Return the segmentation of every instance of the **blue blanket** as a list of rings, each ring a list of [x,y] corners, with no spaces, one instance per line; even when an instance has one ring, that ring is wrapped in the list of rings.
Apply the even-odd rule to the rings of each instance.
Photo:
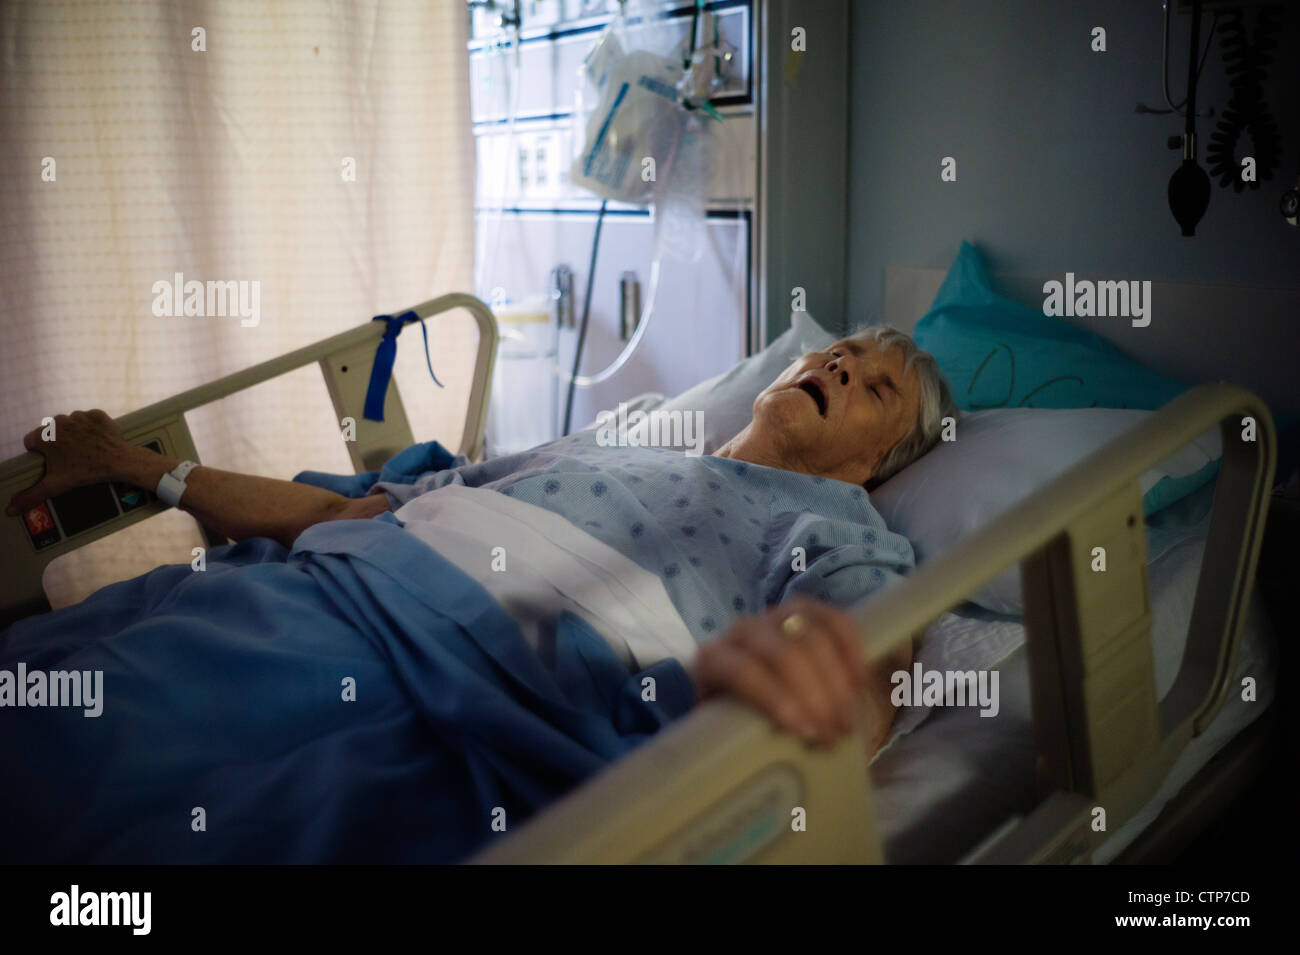
[[[0,862],[136,863],[454,861],[519,826],[536,810],[617,758],[689,708],[695,691],[681,665],[668,661],[630,675],[601,638],[575,617],[561,618],[554,658],[543,660],[526,645],[515,624],[480,586],[409,533],[386,521],[343,521],[312,526],[288,550],[263,538],[209,551],[205,572],[170,565],[99,591],[80,604],[18,623],[0,635],[0,671],[103,670],[103,714],[88,718],[79,707],[0,707]],[[656,702],[642,701],[644,677],[654,677]]]
[[[425,474],[455,468],[468,463],[468,459],[463,456],[454,455],[436,440],[411,445],[385,463],[381,470],[350,474],[341,474],[313,471],[302,471],[293,478],[295,482],[313,485],[350,498],[362,498],[380,481],[402,484],[413,483]]]

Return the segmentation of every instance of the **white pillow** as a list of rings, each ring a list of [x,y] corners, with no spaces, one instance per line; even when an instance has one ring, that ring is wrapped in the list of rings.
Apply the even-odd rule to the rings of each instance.
[[[792,326],[761,352],[742,361],[725,373],[702,382],[675,397],[655,406],[657,410],[701,411],[704,434],[703,454],[712,454],[751,422],[753,404],[757,397],[790,363],[807,352],[825,348],[842,337],[825,330],[806,312],[796,312],[791,315]],[[639,429],[649,429],[647,421],[631,429],[629,435]]]
[[[1015,408],[966,413],[957,421],[955,441],[942,443],[871,492],[870,499],[890,529],[907,537],[912,543],[918,564],[932,558],[1002,513],[1082,459],[1144,420],[1151,411],[1108,409],[1051,409]],[[1166,478],[1180,480],[1187,493],[1213,476],[1213,464],[1222,454],[1217,426],[1143,476],[1140,484],[1149,506],[1158,493],[1152,490]],[[994,612],[1019,615],[1023,612],[1018,565],[1013,566],[969,599]]]

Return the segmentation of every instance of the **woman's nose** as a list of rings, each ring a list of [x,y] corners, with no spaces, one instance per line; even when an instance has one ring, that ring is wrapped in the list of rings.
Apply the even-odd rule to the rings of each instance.
[[[836,356],[825,366],[828,373],[833,374],[839,374],[840,385],[848,385],[850,377],[845,360],[842,356]]]

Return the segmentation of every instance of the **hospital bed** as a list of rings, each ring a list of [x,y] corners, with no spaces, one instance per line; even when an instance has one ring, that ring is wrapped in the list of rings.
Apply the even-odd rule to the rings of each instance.
[[[1273,422],[1265,402],[1241,388],[1211,383],[1181,396],[1023,501],[1021,505],[854,609],[869,657],[878,660],[917,635],[1006,568],[1019,563],[1024,584],[1027,671],[1040,800],[990,832],[962,858],[972,862],[1087,862],[1108,834],[1139,818],[1187,749],[1210,729],[1230,692],[1259,553],[1277,452]],[[889,862],[861,738],[854,735],[829,752],[810,751],[738,702],[707,703],[476,856],[480,862]],[[1216,424],[1223,435],[1223,453],[1184,652],[1171,691],[1157,698],[1150,636],[1152,613],[1139,475]],[[394,385],[390,384],[385,422],[369,422],[360,414],[381,323],[366,325],[127,415],[118,421],[129,440],[200,461],[184,421],[186,411],[314,361],[320,365],[338,416],[355,419],[358,439],[348,449],[357,471],[373,468],[413,441]],[[54,500],[50,515],[57,535],[40,547],[21,518],[0,521],[0,552],[6,583],[3,610],[10,620],[42,609],[41,572],[51,559],[161,510],[159,501],[125,503],[120,488],[106,487],[70,500]],[[447,295],[415,307],[422,320],[461,306],[478,321],[480,339],[461,452],[474,456],[480,443],[497,335],[487,306],[467,295]],[[36,481],[41,460],[30,453],[0,465],[0,493],[9,494]],[[1090,549],[1100,541],[1111,555],[1108,574],[1089,573]],[[1236,441],[1241,417],[1249,415],[1258,423],[1257,441]],[[1106,810],[1106,833],[1093,829],[1098,806]]]

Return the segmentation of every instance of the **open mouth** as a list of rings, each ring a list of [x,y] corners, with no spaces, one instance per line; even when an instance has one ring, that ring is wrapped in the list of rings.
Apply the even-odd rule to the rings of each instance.
[[[827,411],[828,403],[826,395],[819,382],[812,378],[808,378],[798,383],[797,387],[801,390],[810,395],[816,403],[821,416],[825,418]]]

